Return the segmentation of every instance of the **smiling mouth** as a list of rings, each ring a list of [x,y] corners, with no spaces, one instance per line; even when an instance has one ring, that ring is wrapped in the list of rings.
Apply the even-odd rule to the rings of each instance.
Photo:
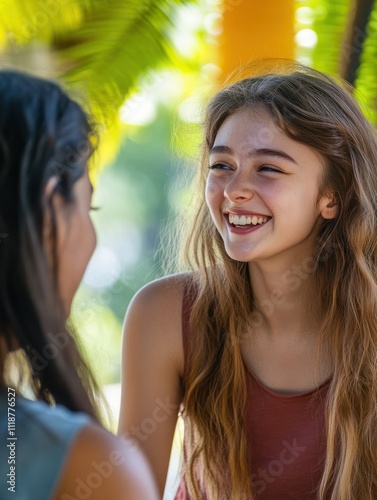
[[[272,217],[266,216],[256,216],[242,215],[240,216],[228,213],[230,214],[226,214],[229,222],[231,226],[239,228],[249,228],[263,225],[273,218]]]

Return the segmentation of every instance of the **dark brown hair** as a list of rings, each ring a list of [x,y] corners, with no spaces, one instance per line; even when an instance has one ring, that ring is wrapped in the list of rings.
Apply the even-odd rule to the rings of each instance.
[[[71,99],[54,83],[16,72],[0,71],[0,322],[0,333],[9,351],[19,348],[25,355],[27,370],[31,371],[33,388],[36,396],[50,403],[59,403],[74,411],[84,411],[96,418],[95,400],[96,384],[78,349],[73,337],[66,324],[65,316],[58,290],[56,252],[54,247],[53,266],[55,271],[51,277],[43,239],[43,223],[45,214],[49,213],[54,229],[53,241],[56,241],[56,223],[52,202],[45,200],[44,191],[49,179],[55,175],[58,179],[56,188],[67,204],[75,203],[73,189],[75,182],[83,176],[88,160],[92,153],[93,131],[88,118],[79,105]],[[0,378],[4,382],[5,372]],[[21,358],[14,356],[15,361]]]

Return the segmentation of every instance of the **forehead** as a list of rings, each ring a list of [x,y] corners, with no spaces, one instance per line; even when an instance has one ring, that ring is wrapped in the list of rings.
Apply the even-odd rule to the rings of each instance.
[[[279,128],[278,128],[270,114],[264,108],[251,109],[247,108],[235,112],[228,116],[221,125],[215,137],[214,145],[227,141],[239,142],[240,141],[253,143],[259,147],[265,146],[273,140],[277,140],[279,137],[288,139],[288,136]]]
[[[324,165],[324,160],[318,152],[309,146],[293,139],[286,134],[276,123],[276,122],[269,112],[263,108],[259,108],[255,109],[245,108],[234,113],[227,117],[222,124],[217,132],[213,146],[227,146],[238,154],[243,155],[250,155],[251,151],[267,149],[277,149],[285,152],[294,158],[299,161],[315,160]]]

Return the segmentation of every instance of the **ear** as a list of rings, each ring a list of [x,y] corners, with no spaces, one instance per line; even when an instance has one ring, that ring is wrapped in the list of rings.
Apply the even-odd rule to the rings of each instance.
[[[323,196],[320,202],[320,212],[321,216],[325,219],[333,219],[337,217],[339,212],[339,205],[337,201],[336,197],[334,194],[330,194],[332,195]]]
[[[49,245],[50,240],[51,236],[51,214],[49,208],[52,204],[52,200],[56,187],[59,182],[58,176],[52,176],[48,181],[45,187],[44,192],[44,204],[45,210],[44,208],[43,227],[43,232],[44,240],[45,244]]]
[[[44,192],[44,197],[45,201],[49,200],[52,196],[55,190],[55,189],[59,182],[59,178],[56,176],[52,176],[48,181],[45,187]]]

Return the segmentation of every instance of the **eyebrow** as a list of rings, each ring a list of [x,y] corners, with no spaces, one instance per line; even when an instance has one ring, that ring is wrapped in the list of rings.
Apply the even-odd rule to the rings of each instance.
[[[257,148],[259,149],[254,149],[248,152],[248,158],[266,156],[278,158],[282,159],[287,160],[297,165],[296,160],[289,155],[283,151],[277,149],[267,148]],[[221,153],[226,154],[233,156],[234,152],[230,147],[223,145],[218,145],[213,147],[210,151],[210,155],[217,153]]]

